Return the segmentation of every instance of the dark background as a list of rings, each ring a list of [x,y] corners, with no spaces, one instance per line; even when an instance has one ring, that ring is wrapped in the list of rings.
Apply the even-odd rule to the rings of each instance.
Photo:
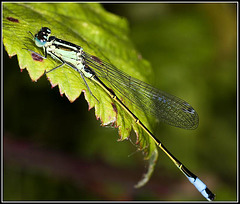
[[[36,82],[32,82],[26,70],[20,72],[16,55],[10,59],[4,50],[4,107],[3,123],[4,127],[4,172],[3,176],[4,200],[204,200],[200,193],[194,188],[166,156],[159,149],[159,158],[154,172],[149,182],[143,187],[139,189],[133,188],[146,170],[147,164],[143,159],[142,154],[136,151],[136,147],[128,141],[118,142],[118,131],[112,127],[101,127],[101,122],[97,120],[94,114],[94,109],[88,110],[88,106],[82,94],[74,103],[70,103],[65,96],[61,96],[57,87],[51,89],[51,85],[44,76]],[[143,58],[147,59],[151,63],[154,73],[151,84],[188,101],[198,112],[200,119],[199,127],[195,130],[184,130],[159,123],[154,132],[173,154],[203,180],[216,195],[216,200],[236,200],[237,184],[237,162],[236,97],[237,76],[236,39],[236,4],[166,4],[161,3],[139,4],[103,4],[107,10],[128,19],[130,28],[130,37]],[[133,143],[136,138],[132,137]]]

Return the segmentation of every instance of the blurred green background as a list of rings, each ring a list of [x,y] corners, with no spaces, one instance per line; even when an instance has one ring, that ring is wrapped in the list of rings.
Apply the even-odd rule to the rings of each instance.
[[[181,200],[205,200],[202,196],[163,153],[159,150],[159,158],[154,172],[149,182],[143,187],[139,189],[133,188],[146,170],[147,164],[143,159],[142,154],[136,151],[136,147],[128,141],[118,142],[118,130],[112,127],[101,127],[101,122],[96,119],[93,108],[88,112],[88,106],[82,95],[75,103],[70,103],[65,96],[61,97],[57,87],[52,89],[50,84],[44,76],[36,82],[32,82],[26,70],[21,73],[15,56],[10,59],[4,50],[4,122],[4,172],[3,176],[4,200]],[[151,80],[152,85],[186,100],[197,110],[200,119],[199,126],[196,130],[184,130],[159,123],[154,131],[157,136],[175,156],[204,181],[216,195],[216,200],[224,201],[228,200],[233,201],[237,200],[237,127],[236,123],[237,113],[236,109],[237,105],[237,73],[236,40],[237,36],[236,11],[236,4],[213,3],[203,4],[177,4],[155,3],[121,4],[102,4],[108,11],[127,18],[130,26],[130,36],[141,56],[150,62],[155,73]],[[133,136],[132,142],[136,141]]]

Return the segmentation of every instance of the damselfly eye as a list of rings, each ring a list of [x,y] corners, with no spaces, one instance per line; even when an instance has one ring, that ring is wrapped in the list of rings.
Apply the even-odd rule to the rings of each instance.
[[[34,36],[40,41],[47,41],[47,37],[46,34],[40,31],[39,33]]]
[[[41,29],[35,36],[35,40],[34,40],[36,45],[39,47],[43,47],[46,43],[48,41],[49,35],[50,34],[48,34]]]
[[[42,27],[40,31],[41,32],[46,33],[44,34],[50,35],[51,33],[51,29],[50,29],[47,27]]]

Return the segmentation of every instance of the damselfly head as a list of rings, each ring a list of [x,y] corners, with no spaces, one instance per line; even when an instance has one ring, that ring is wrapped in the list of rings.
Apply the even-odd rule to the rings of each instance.
[[[35,43],[38,47],[43,47],[46,43],[48,40],[51,33],[51,30],[50,29],[46,27],[42,27],[40,31],[36,34],[35,34],[34,38],[35,37],[34,39]]]

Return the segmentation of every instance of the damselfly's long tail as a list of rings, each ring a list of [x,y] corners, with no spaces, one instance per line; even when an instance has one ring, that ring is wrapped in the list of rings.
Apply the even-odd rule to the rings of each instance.
[[[197,189],[206,199],[210,201],[214,200],[215,196],[199,178],[189,170],[177,159],[170,153],[167,149],[151,132],[129,109],[126,105],[124,105],[120,99],[116,96],[114,92],[110,89],[95,75],[92,78],[93,82],[94,81],[98,84],[108,93],[110,97],[118,103],[134,120],[154,141],[159,148],[167,155],[178,168],[188,179]]]

